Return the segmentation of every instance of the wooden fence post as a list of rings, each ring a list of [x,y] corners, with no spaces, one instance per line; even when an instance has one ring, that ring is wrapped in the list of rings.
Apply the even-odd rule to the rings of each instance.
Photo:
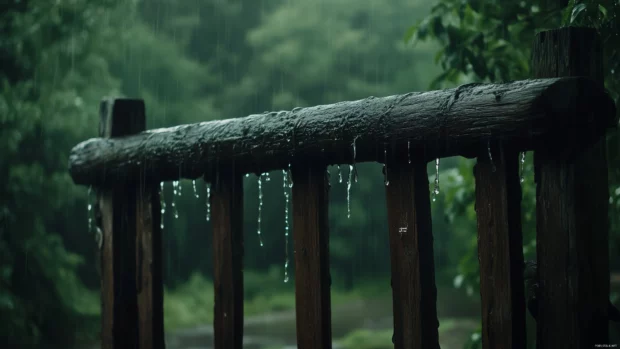
[[[297,344],[299,349],[332,349],[331,329],[330,278],[329,263],[328,191],[329,187],[326,177],[326,171],[325,166],[305,165],[293,167],[292,210],[293,216],[293,230],[295,261],[296,311]]]
[[[386,188],[386,192],[390,245],[394,322],[394,344],[396,349],[423,348],[438,349],[438,322],[436,308],[437,289],[436,291],[433,249],[432,222],[430,204],[428,179],[425,162],[415,162],[414,164],[398,163],[388,167],[389,184]]]
[[[523,271],[524,263],[521,224],[521,190],[519,178],[518,153],[496,143],[484,147],[477,159],[477,163],[474,168],[476,195],[476,207],[478,234],[478,252],[480,267],[480,288],[482,312],[482,344],[484,349],[524,349],[526,344],[524,286]]]
[[[212,190],[211,201],[212,209],[213,237],[214,275],[215,300],[214,309],[214,349],[241,349],[243,341],[243,311],[244,307],[243,290],[243,273],[242,269],[244,249],[243,242],[243,179],[242,174],[232,171],[227,173],[222,172],[217,176],[218,180],[211,185]]]
[[[609,299],[608,214],[608,179],[605,140],[603,136],[596,142],[582,142],[597,130],[579,129],[552,140],[535,153],[535,175],[537,186],[537,248],[539,291],[538,299],[537,336],[537,348],[593,348],[595,344],[607,344],[608,336],[607,310]],[[603,84],[602,47],[600,39],[595,29],[569,27],[538,33],[533,47],[532,64],[534,77],[539,78],[573,76],[588,76]]]
[[[147,349],[164,347],[163,327],[163,287],[161,275],[161,233],[159,227],[160,215],[158,185],[144,182],[141,178],[127,178],[124,182],[104,183],[98,199],[101,216],[102,234],[101,258],[102,284],[102,345],[103,349],[136,348]],[[144,104],[142,100],[122,99],[106,99],[101,102],[99,135],[106,138],[120,137],[138,133],[144,130],[146,125]]]

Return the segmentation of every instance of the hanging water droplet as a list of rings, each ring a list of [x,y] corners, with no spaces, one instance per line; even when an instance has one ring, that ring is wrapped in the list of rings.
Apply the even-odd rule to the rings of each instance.
[[[488,154],[490,162],[492,166],[492,171],[494,172],[496,171],[496,167],[493,161],[491,149],[491,144],[489,139],[487,146]]]
[[[524,166],[526,158],[526,152],[522,152],[521,154],[520,161],[520,182],[523,183],[524,181]]]
[[[251,175],[249,173],[246,173],[245,177],[247,178]]]
[[[176,220],[177,219],[179,215],[178,216],[178,211],[176,206],[175,197],[177,195],[178,191],[178,181],[173,181],[173,196],[172,200],[171,205],[173,209],[173,213]]]
[[[387,145],[384,145],[384,163],[383,167],[384,181],[385,186],[388,186],[389,184],[388,174],[387,163]]]
[[[177,181],[177,192],[178,196],[181,196],[182,183],[181,181]]]
[[[192,184],[195,198],[199,198],[199,195],[197,191],[196,185],[196,181],[194,180],[193,179]]]
[[[342,183],[343,182],[342,173],[340,165],[337,165],[338,173],[339,183]]]
[[[266,172],[263,174],[265,178],[265,182],[266,180],[267,182],[271,180],[270,177],[270,176],[269,172]]]
[[[259,243],[261,247],[263,247],[263,243],[261,235],[261,223],[262,211],[263,201],[262,184],[261,175],[258,175],[258,194],[259,196],[258,213],[257,234],[259,239]]]
[[[433,202],[436,201],[436,198],[440,191],[439,182],[439,170],[440,160],[438,157],[435,162],[435,177],[433,194]]]
[[[353,172],[353,167],[351,164],[349,167],[349,174],[347,184],[347,218],[350,218],[351,214],[350,201],[350,196],[352,180]]]
[[[289,194],[287,190],[288,189],[287,178],[287,174],[285,170],[282,170],[283,180],[283,187],[285,199],[285,253],[284,276],[284,281],[286,284],[289,280],[288,270],[289,262],[289,252],[288,254],[289,246],[288,248],[289,242],[289,208],[288,210],[289,202]]]
[[[164,229],[164,218],[166,206],[165,202],[164,193],[164,182],[160,182],[160,204],[161,208],[160,213],[161,211],[160,220],[160,229]]]
[[[411,164],[410,146],[410,140],[408,140],[407,145],[407,149],[408,163]]]
[[[290,163],[288,164],[287,175],[288,179],[287,180],[289,188],[292,188],[293,186],[293,179],[292,174],[291,165]]]
[[[206,184],[207,194],[206,205],[207,209],[206,216],[206,221],[210,221],[211,215],[211,205],[210,201],[211,195],[211,188],[210,183],[208,183]]]
[[[87,197],[87,205],[88,225],[88,232],[91,233],[92,231],[92,211],[91,196],[92,186],[90,186],[88,190]]]

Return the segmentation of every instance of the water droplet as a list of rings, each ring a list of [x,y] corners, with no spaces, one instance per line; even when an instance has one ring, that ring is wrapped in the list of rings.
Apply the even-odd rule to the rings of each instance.
[[[91,196],[92,186],[89,186],[88,192],[87,195],[87,205],[88,225],[88,232],[91,233],[92,231],[92,211]]]
[[[356,141],[359,137],[360,136],[356,136],[353,141],[352,145],[353,157],[353,164],[352,162],[353,170],[353,174],[354,182],[357,183],[358,181],[358,176],[356,166]]]
[[[408,140],[407,145],[407,149],[408,163],[411,164],[410,146],[410,140]]]
[[[261,235],[261,225],[262,211],[263,201],[262,182],[261,175],[258,175],[258,194],[259,198],[258,211],[257,234],[259,239],[259,243],[261,247],[263,247],[263,243]]]
[[[288,166],[287,173],[288,178],[287,181],[289,188],[292,188],[293,186],[293,179],[292,174],[291,165],[289,162]]]
[[[283,188],[285,199],[285,254],[284,277],[284,281],[286,284],[289,280],[288,270],[289,262],[289,252],[288,254],[289,246],[289,196],[287,178],[288,176],[286,171],[282,169],[283,181]]]
[[[521,154],[520,161],[520,173],[521,171],[520,178],[520,182],[523,183],[524,181],[524,167],[526,156],[526,152],[522,152]]]
[[[269,182],[271,180],[269,172],[266,172],[264,173],[263,174],[265,178],[265,181]]]
[[[165,202],[164,193],[164,182],[160,182],[160,204],[161,208],[160,213],[161,211],[160,220],[160,229],[164,229],[164,218],[166,206]]]
[[[196,181],[194,180],[193,179],[192,184],[195,198],[199,198],[199,195],[197,191],[196,185]]]
[[[342,173],[340,165],[337,165],[338,173],[339,183],[342,183],[343,182]]]
[[[249,173],[246,173],[245,177],[247,178],[251,175]]]
[[[210,221],[211,215],[211,205],[210,201],[211,197],[211,185],[212,184],[208,183],[206,185],[207,194],[206,203],[207,210],[206,215],[206,221]]]
[[[181,196],[182,192],[182,183],[181,181],[177,181],[177,192],[178,196]]]
[[[174,181],[172,182],[173,186],[173,196],[172,200],[171,205],[173,209],[173,213],[176,220],[177,219],[179,215],[178,216],[178,212],[175,201],[175,196],[179,195],[178,194],[179,181]]]
[[[435,161],[435,177],[433,194],[433,202],[437,201],[436,200],[436,198],[440,191],[439,182],[439,170],[440,160],[438,157]]]
[[[491,146],[490,140],[489,139],[487,146],[488,154],[490,162],[492,166],[492,171],[494,172],[496,171],[496,167],[495,165],[492,157]]]

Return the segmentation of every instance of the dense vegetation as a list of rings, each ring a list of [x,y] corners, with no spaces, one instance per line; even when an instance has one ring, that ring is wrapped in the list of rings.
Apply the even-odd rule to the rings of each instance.
[[[99,99],[107,95],[144,98],[149,128],[240,116],[260,112],[443,87],[474,80],[495,81],[526,78],[529,74],[529,49],[536,30],[571,23],[598,27],[608,49],[607,86],[618,100],[619,82],[618,4],[612,0],[569,4],[562,8],[545,8],[533,0],[519,2],[442,0],[434,4],[419,0],[311,0],[207,0],[196,2],[165,0],[4,0],[0,5],[0,318],[0,342],[16,348],[54,347],[65,348],[98,335],[98,277],[94,231],[89,229],[88,188],[74,186],[66,171],[68,151],[78,142],[96,135]],[[362,284],[380,285],[389,293],[389,258],[382,173],[377,164],[359,165],[360,180],[351,191],[351,219],[347,219],[346,185],[338,183],[338,169],[333,167],[330,216],[332,273],[339,300],[353,295]],[[195,199],[191,182],[182,182],[182,196],[174,196],[168,183],[164,195],[168,202],[174,199],[180,211],[178,220],[169,208],[164,216],[166,307],[167,321],[174,325],[191,325],[198,321],[210,321],[209,293],[199,291],[209,286],[211,272],[210,227],[205,218],[205,183],[196,182],[199,198]],[[291,308],[292,283],[283,283],[284,247],[284,199],[280,174],[273,172],[271,182],[264,182],[263,233],[264,247],[259,247],[256,233],[258,192],[255,175],[245,179],[246,295],[249,313]],[[438,283],[463,287],[470,295],[477,292],[477,255],[471,160],[445,159],[441,164],[442,194],[433,206]],[[525,252],[531,258],[534,252],[534,211],[531,158],[527,157],[524,188]],[[620,217],[620,177],[618,136],[610,136],[612,206],[612,217]],[[619,220],[612,221],[613,249],[620,245]],[[360,331],[342,343],[358,343]],[[196,305],[206,313],[191,314]],[[438,42],[409,43],[432,38]],[[349,171],[343,167],[342,174],[345,182]],[[407,30],[419,18],[419,24]]]

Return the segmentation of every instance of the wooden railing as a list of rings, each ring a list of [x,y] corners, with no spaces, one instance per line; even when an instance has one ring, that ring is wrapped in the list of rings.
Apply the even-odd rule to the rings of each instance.
[[[537,34],[533,52],[533,77],[542,79],[499,84],[466,84],[455,89],[360,100],[149,131],[145,131],[145,107],[141,100],[116,99],[102,101],[100,137],[83,142],[71,151],[69,169],[75,183],[98,187],[98,225],[103,230],[102,263],[103,348],[164,348],[159,182],[203,177],[211,185],[215,292],[215,348],[241,349],[243,334],[243,242],[242,235],[243,195],[242,176],[246,173],[292,168],[292,202],[298,348],[303,349],[331,348],[331,334],[327,165],[372,161],[385,162],[390,179],[386,191],[391,259],[394,320],[394,344],[396,348],[438,348],[438,329],[427,161],[455,155],[478,158],[475,169],[482,310],[482,340],[484,348],[525,348],[525,314],[518,153],[535,150],[535,175],[537,186],[537,250],[539,281],[537,337],[538,348],[589,348],[607,341],[607,309],[609,290],[607,207],[607,166],[603,137],[608,126],[617,124],[615,105],[602,86],[601,41],[592,29],[563,28]]]

